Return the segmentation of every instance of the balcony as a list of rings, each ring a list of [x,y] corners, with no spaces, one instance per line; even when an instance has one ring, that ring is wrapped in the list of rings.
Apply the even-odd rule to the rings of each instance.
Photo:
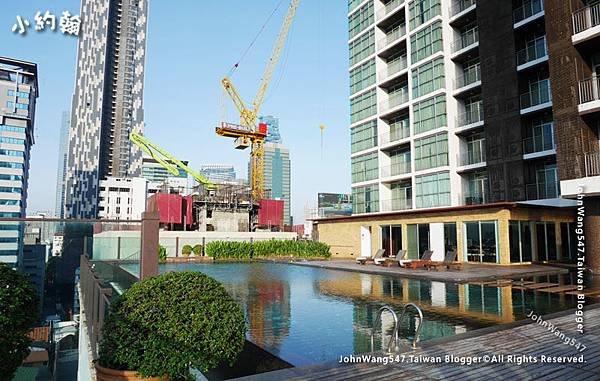
[[[391,13],[399,8],[404,2],[404,0],[393,0],[389,2],[382,8],[377,12],[377,20],[379,21],[381,20]]]
[[[454,1],[450,9],[450,13],[451,19],[467,10],[476,5],[476,1],[474,0],[458,0]]]
[[[469,129],[478,127],[482,125],[484,120],[483,106],[481,102],[479,102],[472,105],[469,109],[462,113],[458,114],[456,122],[456,128],[462,132]]]
[[[407,210],[412,209],[412,200],[410,199],[394,198],[396,199],[381,200],[381,210],[385,212]]]
[[[393,43],[397,41],[401,38],[406,35],[406,25],[402,24],[393,29],[389,32],[382,38],[378,41],[377,46],[378,49],[382,49],[393,44]]]
[[[380,112],[385,112],[390,110],[400,105],[407,103],[409,100],[408,88],[403,88],[402,90],[393,93],[389,93],[389,97],[387,101],[380,102],[379,106],[380,108]]]
[[[479,42],[478,29],[479,28],[475,27],[462,33],[461,33],[460,37],[456,39],[452,45],[453,58],[458,56],[463,53],[464,53],[477,46]]]
[[[593,197],[600,197],[600,151],[597,151],[581,155],[577,155],[575,159],[577,164],[581,165],[581,169],[570,175],[571,179],[560,181],[561,193],[561,197],[573,199],[579,198],[581,194]]]
[[[472,166],[480,164],[484,164],[486,160],[485,140],[479,140],[474,142],[468,143],[471,145],[468,150],[464,152],[460,155],[459,162],[461,166]]]
[[[544,15],[544,9],[542,0],[525,0],[521,6],[517,8],[513,11],[514,27],[515,29],[520,27]]]
[[[518,51],[517,54],[517,70],[519,71],[533,66],[548,59],[547,50],[546,40],[546,36],[543,36],[527,43],[527,47]]]
[[[385,80],[406,69],[407,69],[407,56],[405,55],[388,63],[387,68],[379,72],[379,81]]]
[[[467,70],[461,75],[456,78],[455,83],[455,95],[463,91],[474,88],[481,85],[481,71],[480,66],[476,66],[475,68]]]
[[[584,157],[585,169],[586,177],[600,176],[600,152],[596,152],[594,153],[586,154]]]
[[[548,155],[555,154],[556,145],[555,145],[553,127],[548,134],[541,134],[526,138],[523,139],[523,145],[524,159],[531,159]]]
[[[409,137],[410,137],[410,129],[408,125],[404,127],[398,128],[386,133],[379,135],[379,144],[380,146],[395,142],[400,141]]]
[[[411,173],[411,165],[410,161],[406,161],[397,163],[386,166],[381,167],[381,177],[388,177],[399,176]]]
[[[520,98],[520,102],[521,108],[520,113],[525,114],[541,110],[552,106],[552,99],[549,84],[545,86],[538,85],[533,89],[529,92],[522,94]]]
[[[572,42],[575,44],[589,40],[594,38],[600,36],[600,3],[595,3],[595,4],[587,6],[576,11],[572,14],[573,28]]]
[[[526,194],[527,200],[537,200],[557,198],[560,197],[559,186],[559,182],[548,182],[544,183],[534,183],[526,185]]]
[[[466,192],[464,195],[464,204],[467,205],[480,205],[489,203],[489,191],[485,191],[473,192]]]
[[[595,75],[591,77],[583,80],[579,82],[579,101],[578,110],[581,115],[600,111],[600,76]]]

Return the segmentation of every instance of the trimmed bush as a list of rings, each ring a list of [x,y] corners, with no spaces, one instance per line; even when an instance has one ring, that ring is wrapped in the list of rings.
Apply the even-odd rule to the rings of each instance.
[[[201,244],[197,244],[193,247],[192,251],[193,250],[195,256],[200,256],[202,255],[202,251],[203,247]]]
[[[206,255],[218,259],[243,259],[258,258],[281,257],[316,258],[328,258],[332,255],[329,250],[329,246],[321,242],[309,241],[277,240],[267,240],[269,241],[241,242],[215,241],[207,244],[205,249]]]
[[[121,370],[134,370],[146,377],[168,376],[172,379],[190,379],[189,366],[205,371],[224,363],[233,364],[245,344],[245,322],[243,312],[221,284],[212,278],[197,272],[170,272],[165,274],[136,283],[111,305],[109,314],[102,331],[102,339],[99,350],[99,361],[101,366]]]
[[[29,353],[28,347],[30,343],[28,333],[38,317],[38,299],[36,291],[26,277],[4,264],[0,263],[0,376],[0,380],[11,380],[15,372]]]
[[[182,255],[187,257],[191,254],[193,249],[191,245],[187,245],[187,244],[183,246],[182,251]]]
[[[159,263],[165,263],[167,258],[167,250],[165,246],[159,245],[158,255]]]

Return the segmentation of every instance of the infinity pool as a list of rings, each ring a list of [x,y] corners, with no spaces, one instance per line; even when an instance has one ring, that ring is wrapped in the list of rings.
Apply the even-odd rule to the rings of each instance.
[[[217,263],[212,264],[176,264],[161,265],[161,272],[190,270],[202,272],[222,282],[231,295],[243,308],[248,325],[248,339],[268,351],[296,366],[312,364],[339,359],[340,355],[363,353],[371,350],[370,340],[371,330],[379,308],[387,303],[399,313],[405,303],[412,302],[422,307],[424,318],[421,341],[453,335],[474,329],[522,319],[532,310],[538,315],[574,307],[574,297],[562,295],[483,286],[398,278],[277,263]],[[417,319],[411,316],[400,325],[400,337],[412,337]],[[389,333],[393,326],[391,317],[385,315],[379,328]],[[381,345],[382,340],[379,336],[377,342]]]

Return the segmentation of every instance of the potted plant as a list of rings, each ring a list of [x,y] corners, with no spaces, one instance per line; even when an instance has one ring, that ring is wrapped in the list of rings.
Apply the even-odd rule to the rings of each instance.
[[[194,255],[197,256],[197,257],[202,255],[202,251],[203,247],[201,244],[196,244],[193,248]]]
[[[150,380],[190,380],[190,367],[205,371],[224,363],[232,364],[242,350],[245,340],[245,322],[242,310],[219,282],[201,273],[193,272],[171,272],[136,283],[119,297],[110,307],[110,312],[104,324],[99,349],[99,360],[96,365],[97,380],[141,380],[146,376]]]
[[[189,257],[192,252],[193,249],[191,245],[187,244],[183,246],[182,251],[182,255],[186,257]]]

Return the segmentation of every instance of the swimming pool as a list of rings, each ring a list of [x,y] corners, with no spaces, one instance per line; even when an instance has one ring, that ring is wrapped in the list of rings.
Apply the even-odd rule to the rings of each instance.
[[[423,309],[424,317],[421,341],[453,335],[474,329],[522,319],[532,310],[538,315],[573,308],[575,300],[570,296],[467,284],[458,284],[399,278],[277,263],[215,263],[211,264],[173,264],[161,265],[161,272],[190,270],[202,272],[222,282],[231,295],[243,308],[248,325],[248,339],[268,351],[296,366],[306,365],[339,359],[340,355],[370,352],[370,334],[378,309],[385,304],[391,305],[399,314],[402,305],[411,301]],[[400,329],[400,337],[412,337],[415,326],[415,318],[403,320]],[[393,326],[391,317],[384,315],[381,327],[388,333]]]

